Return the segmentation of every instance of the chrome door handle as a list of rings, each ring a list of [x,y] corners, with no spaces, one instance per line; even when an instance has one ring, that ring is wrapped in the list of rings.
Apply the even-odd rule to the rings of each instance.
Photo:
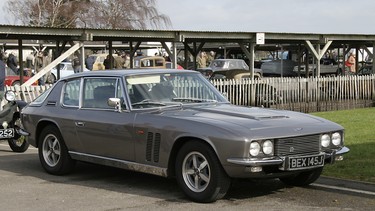
[[[85,123],[83,122],[75,122],[75,125],[79,127],[81,127],[85,126]]]

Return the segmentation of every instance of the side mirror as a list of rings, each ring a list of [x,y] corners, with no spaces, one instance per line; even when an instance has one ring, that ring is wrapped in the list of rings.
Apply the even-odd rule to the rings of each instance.
[[[116,111],[121,112],[122,112],[121,103],[121,99],[119,98],[109,98],[108,101],[108,105],[115,108]]]

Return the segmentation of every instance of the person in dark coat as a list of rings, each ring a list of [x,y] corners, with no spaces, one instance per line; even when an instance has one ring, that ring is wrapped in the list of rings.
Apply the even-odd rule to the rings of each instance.
[[[109,55],[107,55],[103,62],[103,64],[105,67],[105,69],[110,69],[110,59]]]
[[[17,69],[18,64],[17,59],[13,54],[12,51],[9,55],[8,59],[7,60],[7,66],[16,74],[18,74],[18,67]]]
[[[94,57],[95,56],[88,56],[85,61],[86,68],[90,70],[93,70],[93,66],[95,62]]]
[[[112,61],[111,60],[110,55],[107,55],[106,59],[103,61],[103,65],[106,67],[104,68],[108,70],[111,69],[111,62],[113,62],[114,62],[114,58],[112,55]]]

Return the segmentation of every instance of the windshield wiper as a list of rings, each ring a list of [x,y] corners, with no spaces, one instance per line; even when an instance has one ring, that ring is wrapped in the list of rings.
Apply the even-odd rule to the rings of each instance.
[[[172,98],[172,101],[185,102],[192,102],[196,103],[207,102],[212,102],[217,103],[217,100],[208,99],[192,98]]]
[[[166,106],[166,104],[161,102],[151,101],[150,99],[146,99],[139,102],[133,103],[130,105],[135,106],[150,105],[162,106]]]

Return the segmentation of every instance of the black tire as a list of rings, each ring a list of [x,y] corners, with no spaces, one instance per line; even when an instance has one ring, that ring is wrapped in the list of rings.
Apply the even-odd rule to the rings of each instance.
[[[190,141],[183,145],[177,154],[175,166],[176,172],[176,178],[179,185],[188,198],[196,202],[202,202],[204,203],[213,202],[225,196],[230,186],[231,180],[222,167],[215,153],[207,144],[197,141]]]
[[[24,152],[28,149],[29,145],[29,144],[26,140],[26,138],[27,137],[18,135],[18,136],[13,139],[8,139],[8,143],[13,152],[23,153]]]
[[[310,171],[302,172],[290,177],[285,177],[279,178],[282,182],[288,185],[295,186],[306,186],[316,181],[320,176],[322,172],[323,168],[324,167],[321,167]]]
[[[13,152],[23,153],[24,152],[28,149],[29,145],[29,144],[27,141],[25,136],[20,135],[15,131],[14,130],[15,134],[14,137],[10,139],[8,139],[8,143]],[[13,120],[10,125],[11,128],[15,128],[15,130],[20,127],[21,123],[19,116],[19,114],[18,112],[14,114]]]
[[[61,134],[58,128],[54,126],[50,125],[42,130],[39,140],[38,149],[39,158],[42,165],[46,172],[56,175],[63,175],[71,172],[75,165],[75,161],[70,156]]]

